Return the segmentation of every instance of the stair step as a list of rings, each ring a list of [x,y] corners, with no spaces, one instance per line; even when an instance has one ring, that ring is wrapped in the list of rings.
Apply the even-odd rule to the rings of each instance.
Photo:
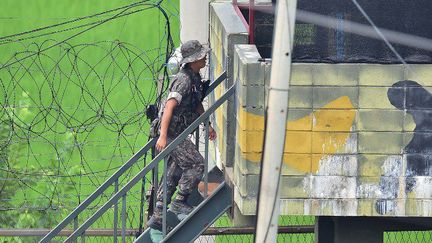
[[[224,181],[224,176],[222,172],[215,166],[208,174],[208,196],[211,196],[219,187]],[[202,203],[204,200],[203,196],[205,183],[201,181],[198,186],[198,190],[195,190],[188,198],[188,204],[195,207]],[[181,221],[177,216],[177,215],[172,212],[168,208],[167,213],[167,230],[170,231],[178,225]],[[161,233],[156,231],[151,232],[151,229],[147,229],[140,238],[137,242],[151,242],[151,233],[154,237],[158,238],[158,234]],[[220,202],[223,204],[228,202]]]
[[[229,208],[232,202],[232,192],[229,186],[223,183],[214,191],[214,195],[210,196],[194,209],[194,211],[183,220],[181,221],[177,218],[171,219],[167,224],[171,226],[173,223],[177,222],[177,226],[167,235],[163,242],[189,242],[194,239],[195,239]],[[155,238],[159,238],[160,233],[155,231],[151,232],[148,228],[135,242],[151,242],[151,235]]]
[[[207,191],[208,195],[209,196],[213,194],[214,190],[216,190],[221,183],[208,183],[208,187]],[[205,184],[204,182],[200,182],[198,186],[198,190],[202,197],[203,196],[204,198],[205,188]]]
[[[232,192],[231,188],[224,183],[220,183],[222,184],[214,191],[213,195],[207,198],[185,219],[180,222],[166,237],[163,241],[167,243],[187,242],[191,242],[195,239],[202,233],[218,218],[231,207],[232,199]]]
[[[224,182],[224,178],[223,171],[222,173],[216,165],[208,174],[208,196],[212,195],[212,194],[216,188],[217,189],[222,182]],[[205,185],[204,181],[201,181],[198,186],[198,190],[202,197],[203,195],[204,197]]]

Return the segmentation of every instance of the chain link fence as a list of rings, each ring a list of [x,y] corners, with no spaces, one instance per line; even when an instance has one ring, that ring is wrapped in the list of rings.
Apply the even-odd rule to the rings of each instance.
[[[253,228],[243,228],[233,227],[229,218],[225,215],[217,220],[212,227],[207,230],[204,235],[198,238],[195,242],[198,243],[246,243],[253,242],[254,238],[253,232]],[[384,232],[384,243],[398,243],[402,242],[417,243],[427,243],[432,241],[432,231],[400,231],[396,232]],[[0,242],[15,242],[19,243],[36,242],[42,237],[44,230],[27,230],[0,230]],[[278,233],[278,242],[303,243],[314,243],[314,237],[313,228],[307,228],[308,233]],[[302,227],[307,226],[313,227],[315,221],[313,216],[281,216],[279,223],[281,229],[286,226],[291,226],[291,228],[296,229],[294,226]],[[84,238],[85,242],[100,243],[113,242],[112,229],[92,229],[87,232],[88,235]],[[137,230],[133,229],[126,230],[126,242],[132,242],[134,241]],[[57,237],[55,242],[63,242],[67,237]],[[118,242],[122,242],[121,237],[118,237]],[[77,242],[81,242],[80,238]],[[234,232],[241,232],[237,234]]]
[[[253,242],[255,229],[252,227],[234,227],[228,216],[225,215],[220,218],[201,236],[194,242],[199,243],[226,243]],[[278,238],[278,242],[314,242],[313,226],[314,222],[314,217],[310,216],[281,216],[279,222],[280,229],[283,233],[279,233]],[[0,242],[37,242],[48,230],[28,230],[0,231]],[[85,242],[93,242],[97,243],[102,242],[113,242],[113,228],[109,229],[93,229],[89,230],[84,238]],[[307,231],[310,233],[285,233],[289,228],[289,226],[306,226],[307,228],[302,231]],[[133,229],[126,230],[126,242],[133,242],[135,237],[137,230]],[[54,242],[63,242],[67,237],[56,237]],[[118,242],[122,242],[121,237],[118,237]],[[294,228],[294,232],[300,229],[298,228]],[[65,232],[66,235],[71,232]],[[121,235],[120,231],[117,235]],[[81,238],[77,240],[80,242]]]
[[[385,232],[384,235],[384,242],[389,243],[411,242],[422,243],[431,242],[432,240],[432,231],[401,231],[397,232]]]

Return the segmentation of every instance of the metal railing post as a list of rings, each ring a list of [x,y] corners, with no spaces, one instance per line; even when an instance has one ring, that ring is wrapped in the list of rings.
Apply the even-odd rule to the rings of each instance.
[[[195,133],[195,145],[197,150],[199,151],[199,144],[200,136],[199,138],[200,134],[199,131],[199,127],[198,127]]]
[[[122,237],[122,243],[125,243],[126,241],[126,198],[127,194],[125,193],[122,198],[122,211],[121,213],[122,229],[121,233]]]
[[[209,127],[210,123],[208,117],[205,122],[205,152],[204,157],[205,155],[204,166],[204,198],[207,198],[208,194],[208,155],[209,137]]]
[[[254,33],[255,27],[255,1],[253,0],[249,0],[249,44],[254,44],[255,36],[255,31]]]
[[[162,223],[162,231],[163,237],[165,237],[167,233],[167,226],[166,228],[167,222],[167,217],[166,219],[167,213],[167,166],[167,159],[165,156],[164,160],[163,169],[164,167],[163,178],[163,210],[162,214],[163,218]]]
[[[116,243],[117,243],[117,237],[118,221],[118,203],[117,201],[114,205],[114,220],[113,224],[114,232],[114,238],[113,242]],[[116,194],[118,191],[118,180],[119,179],[115,180],[115,185],[114,183],[115,188],[114,189]]]
[[[78,220],[78,216],[77,215],[74,219],[74,230],[76,230],[77,229],[79,224]],[[76,239],[72,242],[77,243],[77,240]]]
[[[159,187],[158,169],[158,166],[154,166],[156,167],[151,171],[153,171],[152,178],[153,182],[154,192],[153,201],[151,202],[153,205],[153,209],[155,209],[157,200],[157,194]]]

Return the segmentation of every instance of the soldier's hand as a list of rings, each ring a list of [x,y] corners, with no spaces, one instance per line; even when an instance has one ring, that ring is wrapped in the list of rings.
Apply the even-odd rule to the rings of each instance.
[[[213,141],[214,140],[216,139],[217,135],[215,131],[211,125],[209,127],[209,139]]]
[[[160,136],[157,141],[156,146],[155,146],[158,151],[162,151],[166,146],[167,144],[167,140],[165,136]]]

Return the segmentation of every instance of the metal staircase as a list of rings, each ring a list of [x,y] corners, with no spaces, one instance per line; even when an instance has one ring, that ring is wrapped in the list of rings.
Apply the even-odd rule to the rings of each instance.
[[[224,182],[223,182],[212,195],[201,203],[188,217],[183,220],[166,236],[162,242],[191,242],[199,236],[215,221],[224,213],[231,207],[232,192],[230,187]]]
[[[172,229],[161,242],[191,242],[199,236],[216,220],[231,207],[232,197],[232,190],[223,180],[223,178],[217,178],[215,182],[220,185],[215,190],[210,192],[210,196],[199,203],[197,207],[183,220],[179,220],[176,215],[167,210],[167,227],[172,227]],[[150,229],[146,229],[134,242],[144,242],[142,243],[152,242],[150,234]],[[209,177],[213,176],[211,171]]]
[[[74,242],[79,236],[84,242],[85,231],[109,209],[114,208],[114,231],[113,242],[117,242],[118,205],[120,200],[122,205],[121,214],[121,238],[124,243],[126,236],[126,208],[128,192],[149,173],[158,174],[157,170],[162,163],[164,167],[164,177],[166,177],[166,172],[167,162],[165,159],[175,147],[197,129],[201,123],[208,124],[209,117],[212,113],[232,96],[235,91],[235,86],[233,85],[210,107],[181,134],[173,141],[146,166],[142,169],[130,180],[125,185],[119,189],[119,179],[148,152],[156,143],[156,138],[150,139],[146,145],[135,154],[121,167],[89,196],[61,222],[44,237],[39,242],[51,242],[68,225],[73,224],[74,230],[64,242]],[[206,129],[205,146],[205,157],[204,192],[202,192],[204,199],[193,211],[193,212],[180,222],[175,220],[175,216],[167,210],[166,203],[167,199],[165,193],[164,197],[165,207],[164,205],[163,232],[164,242],[172,242],[175,240],[181,242],[189,242],[197,237],[231,206],[232,193],[230,188],[223,181],[219,186],[208,198],[208,177],[207,173],[208,151],[208,129]],[[79,226],[78,217],[84,212],[89,210],[89,206],[97,200],[106,200],[96,211]],[[213,91],[222,81],[226,79],[226,72],[223,72],[210,86],[207,91],[206,95]],[[149,242],[149,232],[146,231],[135,241],[140,242]],[[102,196],[110,187],[115,191],[107,200]],[[171,231],[167,233],[167,226],[174,227]],[[166,187],[165,180],[161,186]]]

